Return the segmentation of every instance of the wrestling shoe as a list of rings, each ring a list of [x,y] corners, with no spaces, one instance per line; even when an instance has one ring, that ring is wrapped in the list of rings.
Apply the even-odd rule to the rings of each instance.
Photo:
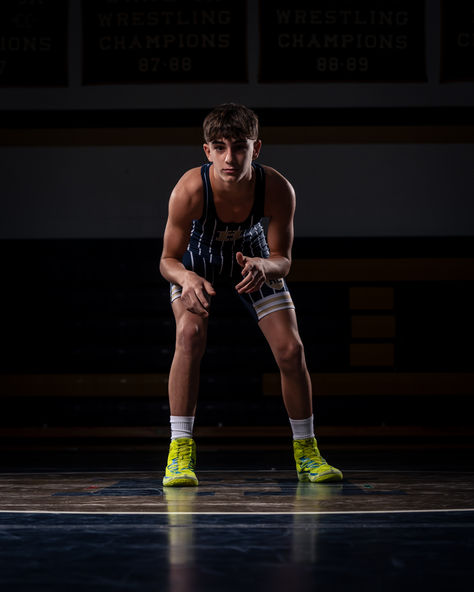
[[[196,460],[196,446],[194,440],[190,438],[178,438],[171,441],[165,475],[163,479],[163,486],[198,486],[198,480],[194,472]]]
[[[329,465],[323,457],[321,456],[317,446],[317,442],[315,438],[310,438],[306,439],[293,441],[294,456],[296,464],[297,473],[299,481],[304,482],[310,482],[341,481],[343,477],[342,472],[338,469]]]

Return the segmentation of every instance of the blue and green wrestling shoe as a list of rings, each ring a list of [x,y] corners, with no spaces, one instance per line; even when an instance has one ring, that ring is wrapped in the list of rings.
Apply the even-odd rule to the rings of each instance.
[[[338,469],[329,465],[320,453],[317,446],[317,442],[315,438],[310,438],[306,439],[293,441],[294,455],[299,482],[312,482],[316,483],[332,481],[341,481],[343,478],[342,472]]]
[[[163,486],[171,487],[198,486],[198,480],[194,472],[196,461],[196,446],[193,438],[179,438],[171,441],[165,475],[163,479]]]

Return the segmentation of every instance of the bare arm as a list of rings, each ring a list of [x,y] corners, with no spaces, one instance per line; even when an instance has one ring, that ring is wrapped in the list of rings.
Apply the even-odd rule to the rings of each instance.
[[[291,250],[294,236],[293,223],[295,208],[295,195],[293,187],[283,176],[273,169],[266,167],[267,194],[265,208],[265,214],[270,218],[267,234],[267,238],[270,254],[268,258],[255,258],[245,257],[241,253],[237,253],[237,260],[242,269],[243,280],[235,287],[239,293],[248,293],[260,289],[264,282],[270,279],[276,279],[288,276],[291,265]]]
[[[169,205],[169,212],[163,240],[163,250],[160,262],[160,271],[165,279],[182,287],[181,301],[189,311],[203,317],[208,317],[209,296],[214,295],[215,291],[209,282],[197,274],[185,268],[181,260],[188,244],[193,219],[200,218],[202,207],[202,185],[200,181],[200,174],[198,169],[192,169],[181,178],[171,194]]]

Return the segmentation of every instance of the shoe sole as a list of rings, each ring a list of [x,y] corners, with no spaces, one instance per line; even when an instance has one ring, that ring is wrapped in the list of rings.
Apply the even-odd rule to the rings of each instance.
[[[176,486],[181,487],[190,487],[198,485],[198,480],[187,477],[164,477],[163,480],[163,487],[172,487]]]

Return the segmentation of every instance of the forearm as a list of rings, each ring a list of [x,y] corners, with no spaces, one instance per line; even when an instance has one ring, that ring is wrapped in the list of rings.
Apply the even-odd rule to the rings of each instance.
[[[270,257],[264,259],[264,271],[266,279],[278,279],[283,278],[287,276],[290,270],[291,264],[291,259],[280,255],[270,255]]]
[[[168,281],[175,284],[182,286],[184,285],[186,276],[193,273],[185,268],[183,264],[180,260],[173,257],[162,257],[160,261],[160,272],[163,277]]]

